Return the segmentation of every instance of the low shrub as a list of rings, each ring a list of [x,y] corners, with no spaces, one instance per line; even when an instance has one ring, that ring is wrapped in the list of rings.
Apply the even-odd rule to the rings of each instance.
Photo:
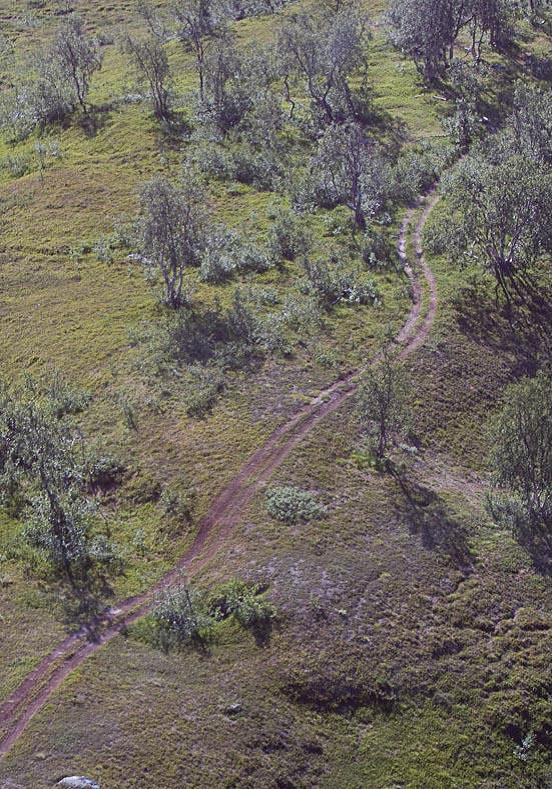
[[[130,500],[137,505],[150,503],[159,501],[162,491],[162,486],[159,480],[147,473],[143,473],[135,476],[128,484],[128,495]]]
[[[220,284],[228,280],[234,272],[235,266],[233,258],[224,252],[219,250],[209,249],[204,256],[201,263],[199,273],[200,279],[204,282],[214,284]]]
[[[293,486],[274,487],[266,492],[267,512],[275,519],[290,525],[303,521],[307,521],[324,516],[326,512],[326,508],[316,500],[313,494],[307,491],[303,491]]]
[[[201,141],[187,159],[195,167],[206,176],[222,181],[233,181],[253,186],[261,190],[272,190],[281,174],[281,168],[277,160],[269,150],[258,150],[254,147],[242,141],[233,141],[229,138],[229,146],[223,146],[214,141]]]
[[[67,415],[75,415],[83,412],[90,404],[92,397],[90,393],[83,390],[72,388],[67,382],[59,373],[55,372],[53,375],[46,392],[51,404],[55,416],[59,419]]]
[[[32,156],[27,153],[15,153],[4,156],[0,162],[1,169],[6,171],[14,178],[19,178],[31,172],[34,168],[35,163]]]
[[[218,284],[229,279],[239,266],[240,246],[240,239],[237,233],[222,226],[214,228],[210,233],[201,258],[199,273],[201,281]]]
[[[304,331],[311,327],[320,327],[322,323],[322,314],[319,301],[315,298],[307,294],[306,299],[304,294],[300,296],[291,294],[285,299],[281,313],[282,319],[289,328],[299,331]]]
[[[278,354],[282,356],[290,356],[292,353],[292,345],[290,340],[286,335],[286,321],[281,312],[274,314],[270,314],[263,319],[260,326],[259,335],[259,343],[264,350],[271,354]]]
[[[350,271],[346,271],[336,258],[331,261],[331,265],[322,261],[311,261],[306,257],[302,263],[307,278],[302,289],[305,293],[314,295],[325,310],[329,311],[339,303],[344,303],[358,305],[364,305],[377,303],[379,298],[375,283],[371,279],[362,278]]]
[[[163,489],[159,501],[160,505],[169,518],[185,522],[190,523],[192,519],[193,509],[193,497],[188,491],[182,492],[167,484]]]
[[[277,208],[271,215],[272,222],[268,238],[268,247],[270,255],[274,260],[294,260],[299,256],[308,254],[311,244],[311,239],[303,222],[294,211],[284,208]]]
[[[258,321],[257,335],[258,345],[268,353],[289,356],[293,354],[293,339],[292,332],[300,332],[303,341],[311,328],[322,326],[322,320],[320,306],[317,301],[309,296],[299,296],[290,294],[285,300],[280,311],[270,313]]]
[[[108,490],[120,484],[124,476],[126,469],[121,462],[109,455],[104,455],[95,458],[88,464],[87,471],[89,487],[93,490]]]
[[[199,271],[202,281],[218,284],[228,280],[235,272],[252,273],[263,273],[274,267],[274,260],[269,249],[261,245],[243,241],[238,235],[232,231],[221,230],[217,233],[213,234],[202,257]]]
[[[276,288],[270,286],[264,287],[250,288],[247,292],[247,300],[254,305],[261,307],[275,307],[279,302],[279,295]]]
[[[268,149],[260,151],[245,143],[239,143],[230,150],[230,162],[229,171],[232,175],[232,180],[255,187],[260,190],[272,190],[281,172],[277,162]]]
[[[363,261],[366,267],[371,270],[376,270],[385,268],[391,265],[397,265],[398,260],[396,252],[396,244],[392,242],[383,234],[368,229],[361,239],[360,246],[360,253]]]
[[[211,595],[208,601],[208,608],[211,615],[219,621],[232,617],[244,628],[251,631],[258,641],[267,641],[277,614],[275,607],[263,594],[263,588],[256,584],[249,584],[240,580],[233,580],[223,585]]]
[[[125,227],[123,220],[117,220],[116,225],[112,233],[100,235],[91,248],[94,255],[95,254],[99,261],[108,264],[114,263],[115,258],[115,252],[122,251],[131,247],[134,240],[131,236],[132,230],[129,226]]]
[[[188,416],[198,418],[203,418],[212,410],[219,396],[225,389],[225,382],[222,373],[216,368],[195,365],[191,370],[191,381],[186,400],[186,409]]]
[[[157,600],[151,616],[152,624],[152,630],[151,639],[155,645],[167,652],[173,649],[181,649],[187,647],[195,647],[204,650],[211,636],[215,620],[208,610],[204,595],[197,591],[186,586],[182,586],[177,588],[168,590],[161,594]]]
[[[453,152],[441,144],[425,143],[413,148],[404,149],[391,171],[392,184],[391,189],[392,197],[397,200],[409,203],[417,199],[420,194],[428,190],[436,181],[445,167],[452,162]]]
[[[243,627],[248,627],[257,622],[275,618],[276,614],[274,606],[263,596],[263,589],[260,585],[247,583],[240,580],[233,580],[218,588],[210,597],[208,603],[210,613],[218,620],[222,620],[234,615]]]
[[[287,674],[283,688],[284,693],[296,703],[321,712],[331,712],[349,715],[359,709],[368,708],[388,713],[393,711],[399,700],[397,690],[385,680],[370,676],[370,667],[365,665],[356,655],[356,666],[349,656],[343,658],[341,654],[334,665],[326,665],[317,657],[306,666],[294,668]]]
[[[186,166],[191,167],[196,171],[201,173],[205,176],[222,181],[229,180],[234,180],[231,160],[223,146],[211,140],[209,141],[201,141],[193,147],[192,151],[186,160]]]
[[[264,246],[252,243],[245,243],[236,252],[236,269],[243,272],[248,273],[252,272],[257,273],[263,273],[273,268],[275,262],[270,250]]]

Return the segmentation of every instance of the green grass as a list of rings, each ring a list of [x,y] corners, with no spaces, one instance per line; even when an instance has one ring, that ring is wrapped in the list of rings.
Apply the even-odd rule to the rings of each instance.
[[[115,639],[79,669],[34,720],[10,756],[0,766],[0,779],[32,789],[46,788],[65,774],[88,773],[110,789],[163,786],[318,787],[536,787],[549,779],[544,735],[526,764],[513,757],[514,746],[549,712],[550,588],[510,537],[491,526],[483,509],[486,488],[484,423],[516,366],[515,354],[461,328],[454,300],[469,274],[453,270],[445,259],[431,259],[442,301],[430,340],[407,364],[412,380],[413,429],[423,448],[408,470],[409,478],[436,494],[440,506],[415,524],[397,485],[354,462],[366,449],[352,402],[293,452],[274,480],[317,492],[328,508],[328,518],[290,527],[269,519],[262,490],[224,548],[197,581],[207,587],[234,576],[267,581],[281,621],[265,649],[231,623],[220,625],[210,657],[187,653],[166,656],[143,643],[137,631]],[[77,123],[51,132],[64,154],[40,179],[36,171],[15,179],[0,171],[2,230],[0,368],[8,380],[55,367],[94,395],[82,427],[100,449],[121,458],[130,470],[123,488],[106,503],[114,538],[123,548],[128,572],[115,585],[117,598],[143,590],[172,565],[192,539],[196,528],[169,524],[156,501],[137,501],[136,493],[161,480],[196,489],[195,521],[254,449],[299,405],[343,371],[362,364],[373,355],[385,325],[400,326],[409,308],[404,279],[389,269],[375,276],[384,295],[382,308],[336,309],[323,331],[287,360],[273,359],[251,374],[239,373],[205,420],[187,418],[185,385],[170,380],[152,390],[139,365],[144,351],[129,339],[144,323],[158,320],[156,292],[122,257],[103,265],[88,250],[120,217],[136,213],[138,185],[156,172],[177,173],[182,152],[162,135],[146,104],[117,105],[129,82],[124,58],[110,45],[102,72],[94,79],[92,103],[105,106],[97,133],[90,137]],[[16,563],[4,561],[0,547],[1,653],[0,698],[5,697],[65,631],[62,606]],[[370,46],[370,72],[378,109],[405,127],[408,141],[440,137],[445,104],[422,86],[414,66],[392,50],[379,27]],[[265,233],[272,196],[249,188],[213,184],[212,196],[218,217],[254,236]],[[33,12],[46,27],[24,28],[20,4],[0,0],[0,17],[22,51],[55,27],[52,2]],[[108,3],[75,3],[98,29],[134,21],[132,2]],[[255,279],[285,297],[297,281],[297,265]],[[257,18],[239,25],[240,40],[270,40],[275,20]],[[190,62],[171,44],[171,59],[181,92],[191,86]],[[229,302],[235,283],[198,289],[198,300]],[[126,427],[121,404],[126,397],[136,409],[138,430]],[[321,251],[328,246],[322,214],[310,220]],[[8,542],[21,526],[4,519],[0,531],[0,545]],[[32,150],[33,141],[11,148],[3,142],[0,156]],[[382,700],[382,687],[390,687],[394,702],[388,709]],[[226,709],[235,702],[243,709],[233,717]],[[370,5],[376,17],[383,3]]]
[[[134,636],[118,637],[86,664],[39,715],[0,772],[40,788],[67,772],[83,772],[115,787],[141,786],[145,780],[175,787],[184,779],[192,786],[273,786],[274,779],[291,780],[300,786],[386,787],[395,783],[415,787],[507,785],[514,775],[521,786],[531,787],[546,767],[546,751],[539,745],[525,765],[512,756],[519,737],[508,728],[521,725],[523,736],[536,721],[540,683],[546,683],[546,655],[550,632],[545,613],[550,586],[532,570],[511,539],[490,529],[481,508],[481,493],[469,502],[464,493],[468,471],[458,468],[453,475],[440,454],[432,466],[425,456],[408,474],[441,495],[451,516],[463,524],[472,553],[471,570],[459,564],[444,548],[426,545],[422,535],[409,529],[399,491],[391,479],[357,470],[348,458],[359,440],[354,409],[346,409],[297,450],[278,473],[276,481],[315,490],[328,505],[328,517],[290,528],[268,518],[263,495],[259,495],[229,543],[199,582],[211,587],[224,578],[243,574],[270,582],[270,596],[280,612],[280,624],[267,648],[258,648],[249,635],[225,623],[219,630],[210,657],[190,653],[163,655]],[[369,688],[389,684],[395,701],[391,709],[382,709]],[[308,704],[297,701],[302,688],[308,688]],[[225,711],[236,702],[242,709],[235,717]]]
[[[299,352],[290,363],[271,363],[253,377],[238,376],[210,418],[200,422],[186,418],[181,388],[169,382],[161,396],[162,414],[152,412],[147,382],[137,369],[142,351],[131,346],[130,333],[157,316],[156,293],[137,270],[131,270],[123,258],[106,265],[86,251],[122,217],[131,217],[136,213],[138,185],[156,172],[175,173],[181,154],[164,139],[146,104],[113,107],[100,114],[101,123],[96,135],[89,136],[77,123],[48,133],[59,142],[63,159],[53,162],[41,179],[36,171],[15,180],[3,171],[3,329],[0,339],[1,374],[9,380],[58,368],[72,383],[90,391],[94,401],[83,419],[83,428],[99,448],[123,459],[135,479],[150,476],[165,481],[186,480],[198,492],[196,518],[200,517],[216,493],[273,427],[304,397],[312,395],[336,375],[336,369],[361,363],[381,324],[399,323],[409,304],[400,278],[386,274],[377,277],[385,297],[383,309],[338,310],[317,342],[316,351],[328,353],[335,363],[332,370],[313,362],[311,348]],[[155,505],[137,507],[125,498],[125,492],[110,520],[114,539],[121,544],[127,563],[127,575],[117,582],[116,596],[134,593],[150,585],[177,558],[194,535],[188,530],[169,539],[155,539],[164,519]],[[258,232],[254,212],[262,229],[273,196],[240,186],[235,190],[220,184],[212,195],[219,216],[230,224]],[[124,93],[130,80],[126,62],[114,47],[107,47],[103,70],[95,78],[90,101],[97,106],[115,101]],[[7,658],[17,651],[20,625],[28,614],[14,605],[12,616],[5,624],[3,650]],[[115,12],[93,3],[82,9],[98,28],[117,24],[126,7]],[[41,612],[36,623],[45,647],[58,639],[57,607],[50,617]],[[189,87],[190,62],[183,59],[178,47],[172,47],[171,59],[180,91]],[[19,23],[10,28],[21,51],[37,42],[44,28],[21,31]],[[138,431],[126,429],[120,399],[129,398],[137,411]],[[242,39],[256,38],[268,28],[265,20],[249,20],[240,27]],[[296,276],[293,266],[287,274],[265,276],[285,295]],[[35,15],[45,22],[44,35],[49,35],[57,21],[48,4]],[[233,285],[214,289],[201,286],[198,298],[210,300],[216,292],[229,299]],[[4,144],[0,155],[32,152],[34,140],[13,147]],[[144,533],[148,549],[144,557],[137,554],[133,534]],[[0,6],[10,23],[14,22],[14,6]],[[21,580],[6,592],[16,598]],[[8,571],[19,580],[21,570],[8,565]],[[46,602],[47,593],[37,590]]]

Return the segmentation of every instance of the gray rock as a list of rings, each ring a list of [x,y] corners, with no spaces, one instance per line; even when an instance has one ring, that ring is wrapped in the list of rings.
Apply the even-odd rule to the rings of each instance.
[[[80,776],[73,776],[71,777],[67,777],[59,781],[57,785],[66,789],[100,789],[100,787],[94,780]]]

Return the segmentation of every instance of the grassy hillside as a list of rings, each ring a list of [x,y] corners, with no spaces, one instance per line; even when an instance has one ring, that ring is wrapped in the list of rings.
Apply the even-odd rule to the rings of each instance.
[[[153,387],[139,369],[148,365],[147,349],[133,347],[132,336],[156,318],[157,296],[138,268],[130,268],[123,256],[109,264],[100,262],[90,250],[101,237],[112,232],[113,224],[136,214],[138,186],[154,173],[178,168],[183,150],[162,135],[147,105],[119,107],[115,104],[129,79],[127,64],[113,47],[107,47],[104,66],[92,87],[91,103],[112,102],[96,134],[90,136],[79,126],[51,131],[60,146],[63,157],[46,171],[43,182],[36,171],[15,179],[5,171],[3,296],[6,316],[1,337],[3,370],[8,378],[59,370],[75,385],[93,393],[92,405],[85,415],[84,431],[96,439],[102,450],[124,460],[133,475],[130,492],[115,514],[117,539],[131,541],[136,528],[145,532],[146,558],[129,556],[131,565],[119,593],[136,593],[179,555],[190,535],[176,533],[171,541],[159,541],[160,515],[151,503],[133,504],[132,498],[140,498],[140,489],[160,480],[195,488],[198,498],[195,517],[199,518],[217,490],[288,411],[336,376],[336,371],[355,366],[371,353],[377,327],[400,323],[408,305],[405,279],[388,271],[377,277],[385,295],[381,308],[338,309],[327,321],[326,329],[286,364],[270,364],[247,378],[247,390],[239,376],[212,415],[198,422],[187,418],[181,390],[175,380]],[[263,233],[267,209],[277,198],[238,184],[227,189],[215,184],[211,193],[222,218],[232,225],[251,227],[251,233]],[[380,101],[383,107],[401,105],[406,116],[421,124],[412,95],[418,88],[411,70],[408,81],[399,69],[396,83],[382,85]],[[24,50],[29,35],[50,30],[57,20],[49,6],[33,11],[36,27],[22,31],[20,17],[10,16],[18,48]],[[296,273],[292,270],[257,277],[256,282],[285,295]],[[89,8],[89,18],[103,30],[121,22],[99,5]],[[208,288],[202,284],[198,299],[210,301],[214,295],[227,301],[236,284]],[[273,20],[246,20],[243,35],[252,38],[273,24]],[[34,141],[6,147],[4,157],[30,156]],[[138,430],[128,430],[122,407],[128,403],[137,412]],[[191,67],[174,47],[174,66],[178,75]],[[136,23],[131,13],[126,19],[129,24]],[[10,581],[18,570],[9,568]]]
[[[277,470],[269,485],[292,485],[314,492],[327,509],[326,517],[290,526],[268,516],[264,489],[258,491],[214,558],[195,575],[194,585],[208,590],[233,577],[263,583],[279,614],[274,630],[263,644],[231,620],[218,622],[210,651],[161,652],[148,641],[148,625],[141,619],[83,663],[36,715],[13,750],[0,762],[0,788],[43,789],[68,774],[90,775],[105,789],[204,787],[489,787],[546,787],[552,785],[550,754],[552,615],[550,583],[508,532],[493,525],[484,506],[488,489],[486,421],[526,362],[521,344],[508,341],[508,326],[496,324],[500,343],[484,332],[468,298],[472,272],[456,268],[446,256],[428,256],[440,297],[429,339],[407,360],[414,452],[400,478],[377,472],[363,434],[355,396],[318,425]],[[134,90],[128,62],[115,45],[121,27],[138,28],[135,2],[73,2],[104,40],[104,64],[90,86],[95,123],[73,121],[44,133],[61,151],[41,173],[34,152],[39,133],[20,143],[0,143],[0,209],[2,213],[0,371],[8,382],[59,371],[72,385],[90,392],[91,404],[78,419],[83,432],[100,454],[113,456],[126,467],[122,484],[105,495],[101,506],[125,561],[125,573],[114,581],[113,601],[148,590],[190,546],[211,501],[269,435],[334,380],[376,356],[385,330],[399,331],[411,307],[409,281],[390,251],[388,265],[369,272],[382,297],[377,305],[335,307],[311,332],[290,332],[291,351],[228,375],[225,389],[202,418],[190,416],[191,381],[186,374],[156,374],[155,343],[144,340],[163,315],[157,291],[119,247],[109,262],[99,260],[96,245],[137,215],[139,185],[157,173],[173,178],[191,144],[183,135],[164,133],[146,101],[124,101]],[[67,620],[66,599],[30,574],[12,547],[25,523],[0,514],[0,703],[76,623]],[[379,20],[385,3],[373,0],[369,72],[381,138],[397,134],[406,148],[425,140],[448,144],[440,121],[452,108],[440,91],[426,88],[413,64],[393,49]],[[212,181],[208,190],[216,217],[255,241],[266,239],[275,206],[286,203],[282,196],[244,184]],[[222,284],[202,283],[193,272],[196,303],[230,305],[236,288],[270,296],[279,308],[298,293],[301,266],[296,260],[260,274],[241,274]],[[0,21],[18,56],[50,36],[58,23],[57,3],[0,2]],[[501,67],[489,79],[486,98],[497,113],[517,74],[525,73],[528,55],[546,57],[547,38],[528,29],[516,61],[492,54]],[[307,217],[317,256],[335,248],[342,212],[319,209]],[[181,114],[187,117],[194,65],[175,40],[167,44]],[[273,41],[282,18],[278,14],[235,23],[240,43]],[[163,485],[189,496],[194,503],[191,522],[169,516],[159,500]],[[391,246],[398,240],[404,204],[379,229]],[[417,208],[408,233],[408,254],[415,260]],[[526,735],[536,735],[525,760],[518,751]],[[439,220],[439,204],[428,225]]]

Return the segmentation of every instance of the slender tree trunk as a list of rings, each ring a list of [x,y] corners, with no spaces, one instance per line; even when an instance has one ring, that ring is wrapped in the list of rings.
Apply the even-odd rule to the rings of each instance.
[[[366,219],[361,205],[358,202],[355,208],[355,223],[357,227],[361,232],[365,232],[367,227],[366,223]]]

